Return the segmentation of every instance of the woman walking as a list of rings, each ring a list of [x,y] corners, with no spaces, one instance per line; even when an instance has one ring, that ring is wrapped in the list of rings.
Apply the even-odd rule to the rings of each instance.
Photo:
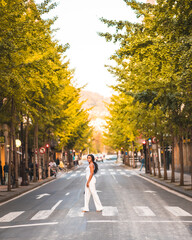
[[[95,161],[94,155],[90,154],[87,156],[87,160],[89,164],[87,168],[86,169],[86,179],[87,181],[85,187],[85,192],[84,205],[83,212],[88,212],[89,210],[89,201],[92,194],[94,202],[95,203],[96,211],[100,212],[101,211],[103,210],[103,207],[101,203],[95,187],[96,179],[94,175],[95,174],[96,174],[98,170],[98,166],[96,162]]]

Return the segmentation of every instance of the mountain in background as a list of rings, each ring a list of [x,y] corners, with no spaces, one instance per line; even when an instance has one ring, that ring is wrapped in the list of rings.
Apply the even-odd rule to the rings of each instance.
[[[87,109],[92,108],[89,112],[90,117],[91,121],[90,120],[90,125],[93,126],[96,131],[102,132],[104,131],[104,127],[106,124],[105,117],[109,115],[108,111],[105,105],[110,103],[110,99],[109,97],[105,97],[97,93],[89,91],[82,91],[80,100],[82,101],[86,101],[83,105],[84,108]]]
[[[86,100],[86,101],[83,105],[84,108],[87,109],[94,107],[93,108],[90,112],[91,117],[95,118],[94,117],[95,114],[95,117],[99,117],[103,118],[104,116],[108,115],[108,111],[105,105],[105,103],[109,104],[110,103],[110,99],[109,97],[105,97],[97,93],[89,91],[82,91],[81,94],[81,99],[79,100],[83,101]]]

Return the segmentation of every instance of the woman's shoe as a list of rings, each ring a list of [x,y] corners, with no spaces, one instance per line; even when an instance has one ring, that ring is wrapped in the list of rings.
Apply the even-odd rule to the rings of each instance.
[[[103,209],[99,210],[96,210],[96,212],[102,212]]]

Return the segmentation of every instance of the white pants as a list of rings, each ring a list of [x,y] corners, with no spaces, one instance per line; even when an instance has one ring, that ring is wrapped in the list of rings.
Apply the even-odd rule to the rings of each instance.
[[[98,195],[95,187],[96,180],[94,176],[89,183],[89,189],[85,184],[85,192],[84,205],[84,209],[82,210],[87,211],[89,211],[89,201],[92,194],[94,202],[94,203],[97,211],[101,211],[103,208]]]

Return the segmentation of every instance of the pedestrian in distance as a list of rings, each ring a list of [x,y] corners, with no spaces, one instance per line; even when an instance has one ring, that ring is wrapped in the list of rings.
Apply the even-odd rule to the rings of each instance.
[[[140,172],[145,164],[145,160],[144,156],[141,156],[141,163]]]
[[[4,166],[4,171],[5,183],[7,186],[8,182],[8,176],[9,170],[9,166],[6,162]]]
[[[91,195],[92,195],[96,209],[97,212],[101,212],[103,209],[103,207],[101,203],[98,195],[96,189],[95,185],[96,183],[96,179],[94,175],[95,174],[96,174],[98,170],[98,166],[96,162],[95,161],[94,155],[90,154],[87,156],[87,160],[89,164],[86,169],[86,180],[85,190],[84,201],[84,205],[83,212],[88,212],[89,210],[89,202]]]

